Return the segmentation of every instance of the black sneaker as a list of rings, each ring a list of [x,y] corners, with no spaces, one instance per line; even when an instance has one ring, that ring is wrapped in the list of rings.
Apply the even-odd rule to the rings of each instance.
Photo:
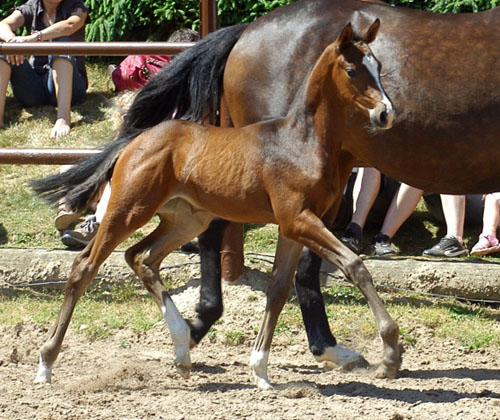
[[[379,233],[375,237],[372,246],[372,254],[378,256],[382,256],[396,254],[396,251],[392,248],[391,243],[391,239],[386,235]]]
[[[350,250],[359,255],[361,251],[361,242],[363,235],[363,229],[358,224],[351,222],[346,228],[340,240],[343,244],[347,246]]]
[[[439,242],[431,248],[423,251],[423,256],[442,257],[454,257],[463,256],[469,254],[463,243],[461,243],[452,235],[445,235]]]
[[[345,233],[340,239],[340,241],[352,251],[358,255],[360,254],[361,248],[360,241],[356,238],[353,236],[349,236]]]
[[[74,249],[83,249],[91,240],[96,234],[100,224],[96,220],[95,215],[91,215],[82,223],[74,230],[66,230],[61,237],[62,243],[68,247]]]

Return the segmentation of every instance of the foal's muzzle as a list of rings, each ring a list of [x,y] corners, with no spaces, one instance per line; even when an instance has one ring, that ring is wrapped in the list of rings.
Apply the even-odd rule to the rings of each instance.
[[[374,127],[384,130],[392,127],[395,117],[395,113],[393,108],[389,107],[382,103],[370,110],[370,119]]]

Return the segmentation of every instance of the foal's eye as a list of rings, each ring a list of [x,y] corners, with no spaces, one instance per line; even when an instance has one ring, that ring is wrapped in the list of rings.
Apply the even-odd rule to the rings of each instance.
[[[356,71],[354,69],[350,68],[346,69],[346,71],[347,75],[351,78],[354,78],[356,75]]]

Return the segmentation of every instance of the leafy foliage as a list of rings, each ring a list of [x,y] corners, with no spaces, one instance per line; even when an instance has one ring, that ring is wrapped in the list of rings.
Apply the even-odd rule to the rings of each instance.
[[[389,3],[402,6],[442,13],[453,13],[476,12],[494,8],[500,4],[500,0],[391,0],[384,0]]]

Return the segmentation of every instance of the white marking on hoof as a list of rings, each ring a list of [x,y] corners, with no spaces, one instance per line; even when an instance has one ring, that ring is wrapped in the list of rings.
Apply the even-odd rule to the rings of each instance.
[[[43,384],[45,383],[50,384],[51,382],[51,376],[52,368],[50,367],[42,361],[41,357],[40,356],[39,366],[37,374],[34,381],[35,384]]]
[[[327,347],[322,355],[316,357],[317,362],[329,362],[333,363],[338,366],[339,369],[345,371],[349,371],[357,367],[361,367],[365,368],[369,366],[368,362],[364,358],[363,356],[346,348],[339,345]]]
[[[253,350],[251,354],[249,365],[251,367],[254,379],[256,385],[259,389],[268,390],[273,388],[269,381],[267,373],[267,367],[269,355],[269,351],[261,351]]]
[[[189,378],[191,366],[190,351],[190,344],[191,340],[190,329],[186,321],[182,317],[169,297],[165,297],[165,306],[162,307],[162,312],[167,324],[174,344],[175,352],[175,366],[183,378]]]

